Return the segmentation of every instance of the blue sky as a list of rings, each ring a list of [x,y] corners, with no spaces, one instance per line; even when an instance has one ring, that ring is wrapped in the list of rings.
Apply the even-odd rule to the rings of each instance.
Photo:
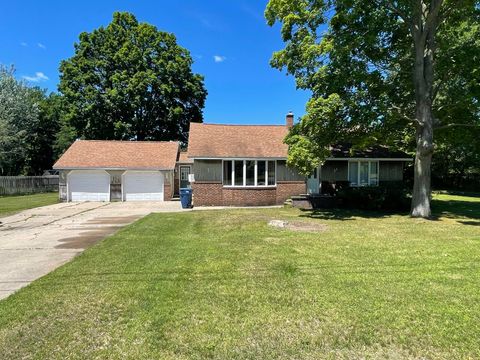
[[[139,21],[151,23],[161,30],[174,33],[179,44],[190,51],[195,60],[193,70],[205,76],[205,84],[209,93],[204,111],[205,123],[283,124],[285,114],[290,110],[294,111],[296,117],[303,115],[308,93],[295,89],[294,79],[270,67],[269,60],[273,52],[283,47],[278,26],[271,28],[266,24],[263,14],[267,1],[243,0],[184,0],[156,1],[152,0],[40,1],[15,1],[3,2],[0,17],[0,63],[15,66],[17,77],[26,79],[32,83],[56,92],[58,81],[58,68],[60,61],[73,55],[73,46],[81,32],[92,30],[111,21],[113,11],[128,11],[133,13]]]

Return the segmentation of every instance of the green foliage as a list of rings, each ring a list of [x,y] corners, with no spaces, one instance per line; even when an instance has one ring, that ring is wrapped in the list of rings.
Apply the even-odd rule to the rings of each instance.
[[[432,171],[432,185],[437,189],[450,189],[476,191],[480,191],[480,129],[470,128],[460,128],[455,131],[443,131],[438,133],[437,140],[437,147],[433,158]]]
[[[38,120],[33,128],[29,129],[26,137],[27,143],[26,148],[27,154],[23,173],[27,175],[41,175],[43,171],[51,168],[57,156],[54,147],[57,140],[57,134],[60,128],[61,118],[61,104],[62,100],[60,95],[53,93],[46,95],[46,91],[34,87],[31,91],[31,95],[38,107]]]
[[[409,20],[416,15],[416,6],[421,0],[390,2],[386,1],[338,0],[270,0],[265,13],[269,24],[282,23],[281,33],[286,47],[273,55],[271,63],[274,68],[283,69],[295,76],[297,87],[312,90],[312,98],[307,107],[307,112],[287,141],[291,149],[289,163],[297,165],[302,171],[315,167],[320,159],[324,159],[326,154],[323,149],[341,138],[361,148],[374,143],[381,143],[406,150],[412,150],[415,144],[416,108],[417,94],[412,80],[415,60]],[[480,2],[471,0],[447,1],[441,7],[437,38],[433,94],[429,95],[433,100],[434,125],[439,133],[447,131],[452,134],[461,127],[457,125],[480,126]],[[452,141],[448,137],[439,136],[437,145]],[[329,101],[334,96],[342,101]],[[431,2],[423,1],[428,9]]]
[[[344,131],[342,123],[335,121],[336,115],[343,110],[344,105],[338,94],[333,94],[326,98],[312,98],[307,105],[307,114],[294,126],[285,140],[285,143],[289,145],[288,166],[297,168],[299,172],[305,175],[310,175],[329,154],[328,145],[322,135],[327,130],[337,141],[346,139],[341,138]]]
[[[45,90],[29,87],[22,81],[18,81],[14,76],[14,70],[1,67],[0,73],[0,175],[40,175],[45,169],[50,169],[56,157],[53,148],[55,143],[61,115],[60,110],[60,96],[53,94],[47,96]]]
[[[189,122],[202,122],[202,111],[206,95],[202,76],[192,73],[191,66],[193,61],[188,51],[177,45],[175,35],[159,31],[156,27],[146,23],[139,23],[132,14],[116,12],[113,16],[113,21],[106,27],[101,27],[90,33],[80,33],[79,42],[75,44],[75,55],[60,64],[60,91],[65,95],[66,117],[57,146],[61,148],[76,136],[90,139],[181,140],[186,141]]]
[[[0,73],[0,175],[41,175],[44,170],[51,168],[56,158],[54,147],[61,117],[61,97],[55,94],[46,95],[46,91],[36,87],[32,88],[22,81],[18,81],[14,76],[14,70],[1,67]]]
[[[396,183],[392,184],[384,183],[379,186],[373,187],[359,187],[355,188],[349,187],[341,189],[337,194],[337,204],[342,207],[349,209],[376,210],[377,211],[408,211],[410,207],[411,195],[411,191],[405,187],[403,183]]]
[[[16,80],[14,76],[14,70],[1,67],[0,70],[0,175],[17,175],[23,172],[28,154],[29,137],[37,126],[39,121],[39,113],[38,104],[32,95],[32,90],[27,87],[25,83]]]

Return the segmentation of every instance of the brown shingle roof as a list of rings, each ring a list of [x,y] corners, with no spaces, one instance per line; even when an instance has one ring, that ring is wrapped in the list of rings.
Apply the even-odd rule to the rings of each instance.
[[[194,123],[190,124],[188,155],[191,158],[199,157],[210,158],[227,158],[236,157],[259,158],[287,158],[288,146],[283,141],[288,132],[287,126],[271,125],[225,125]]]
[[[141,141],[110,141],[88,140],[76,140],[52,167],[55,169],[80,169],[84,168],[121,169],[142,169],[163,170],[174,169],[179,148],[179,142]]]
[[[179,163],[193,163],[193,159],[188,158],[188,153],[185,151],[183,151],[179,153],[178,160]]]

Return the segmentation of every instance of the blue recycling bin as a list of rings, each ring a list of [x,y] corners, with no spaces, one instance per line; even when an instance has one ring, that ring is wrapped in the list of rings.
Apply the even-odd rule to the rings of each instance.
[[[191,188],[181,188],[180,191],[180,198],[181,204],[184,209],[193,207],[192,206],[192,192],[193,192]]]

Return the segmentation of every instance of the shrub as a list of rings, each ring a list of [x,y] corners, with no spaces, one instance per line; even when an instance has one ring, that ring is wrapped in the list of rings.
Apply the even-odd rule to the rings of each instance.
[[[352,187],[340,189],[337,193],[337,204],[341,207],[368,210],[399,211],[407,211],[410,206],[411,196],[410,192],[402,182],[385,182],[377,186],[353,188]]]

